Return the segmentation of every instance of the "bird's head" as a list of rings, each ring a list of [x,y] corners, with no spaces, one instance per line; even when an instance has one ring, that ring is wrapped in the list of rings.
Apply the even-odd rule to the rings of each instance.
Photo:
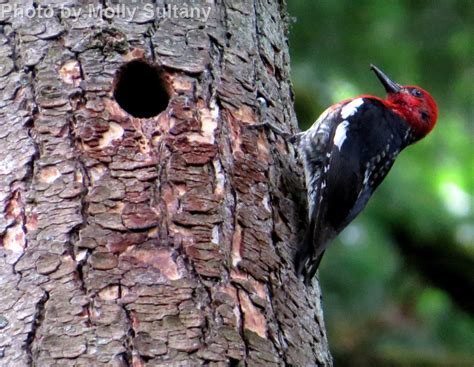
[[[438,112],[437,104],[433,98],[428,92],[417,86],[403,86],[393,81],[382,71],[374,65],[370,66],[382,84],[387,92],[387,97],[386,101],[389,107],[404,118],[412,128],[415,141],[421,139],[425,136],[432,130],[436,123]]]

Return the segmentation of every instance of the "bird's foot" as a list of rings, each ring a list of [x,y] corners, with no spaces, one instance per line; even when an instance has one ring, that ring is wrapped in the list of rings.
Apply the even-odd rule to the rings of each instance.
[[[290,143],[294,143],[298,134],[293,134],[289,132],[284,131],[279,127],[272,123],[267,121],[268,122],[264,122],[250,125],[245,125],[245,128],[250,129],[263,129],[267,128],[273,132],[277,135],[290,142]]]

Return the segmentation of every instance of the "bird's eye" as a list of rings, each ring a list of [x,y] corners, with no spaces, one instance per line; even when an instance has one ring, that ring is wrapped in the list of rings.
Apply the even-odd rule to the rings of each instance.
[[[412,89],[411,92],[411,94],[416,97],[422,97],[422,95],[421,91],[415,88],[416,89]]]

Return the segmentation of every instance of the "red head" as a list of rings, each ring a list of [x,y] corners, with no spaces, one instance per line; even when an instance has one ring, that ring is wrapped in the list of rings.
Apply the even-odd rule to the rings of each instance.
[[[435,101],[428,92],[417,86],[402,86],[388,78],[387,75],[374,65],[371,65],[371,68],[384,86],[387,92],[387,98],[385,102],[389,107],[404,118],[412,128],[414,135],[415,141],[421,139],[429,133],[433,128],[437,119],[438,109]]]

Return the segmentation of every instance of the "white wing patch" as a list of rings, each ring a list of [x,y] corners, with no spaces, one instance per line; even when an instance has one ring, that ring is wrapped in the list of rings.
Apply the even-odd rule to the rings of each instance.
[[[340,151],[342,146],[346,138],[347,126],[348,128],[349,122],[347,121],[343,121],[337,126],[334,137],[333,141],[336,146],[337,146]]]
[[[348,117],[353,115],[357,110],[359,106],[363,104],[363,98],[357,98],[345,105],[341,110],[341,115],[342,119],[347,119]]]

